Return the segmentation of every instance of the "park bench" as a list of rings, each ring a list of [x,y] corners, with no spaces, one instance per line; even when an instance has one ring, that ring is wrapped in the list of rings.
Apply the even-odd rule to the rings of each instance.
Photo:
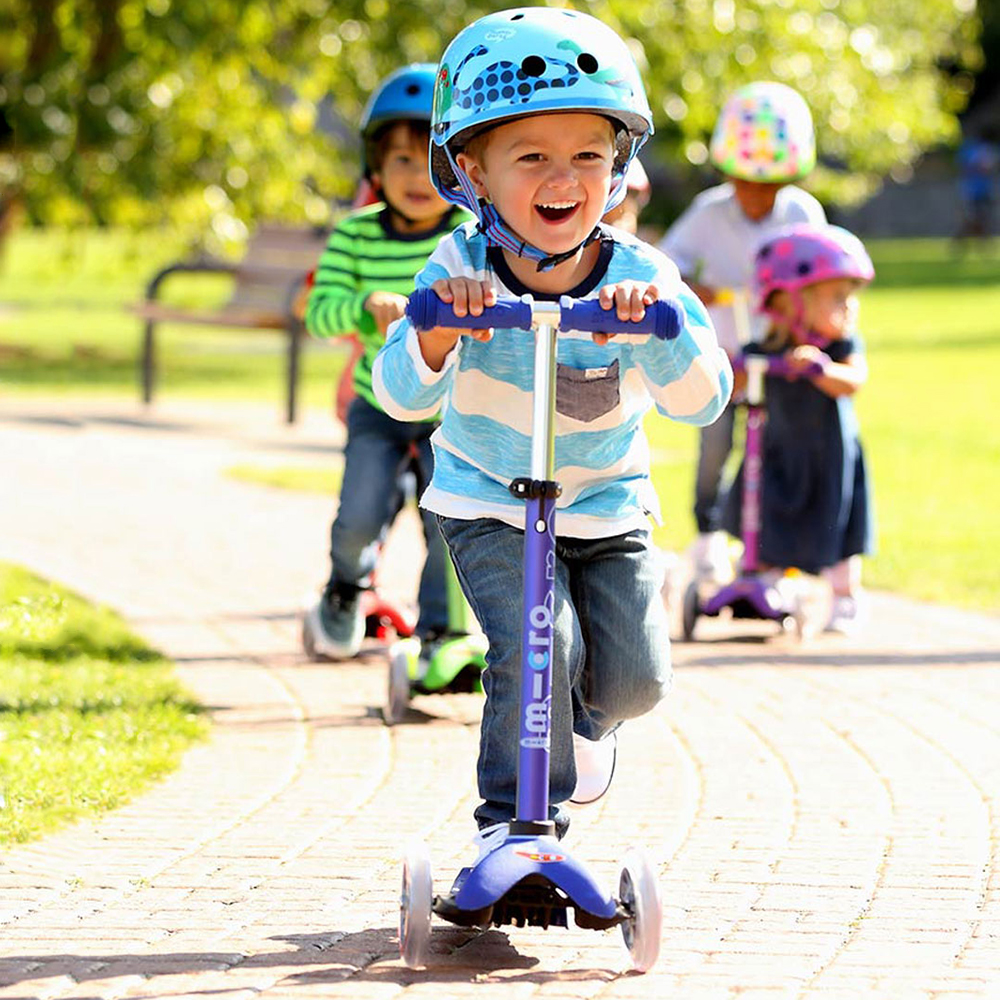
[[[175,262],[160,270],[148,284],[144,301],[132,308],[145,322],[141,353],[141,384],[143,401],[150,404],[154,393],[157,366],[155,337],[158,324],[165,322],[206,325],[253,330],[284,330],[287,340],[287,422],[295,423],[303,325],[293,312],[293,304],[309,272],[314,269],[327,242],[327,232],[321,229],[267,224],[259,227],[250,237],[243,260],[233,262],[206,256]],[[184,308],[159,302],[158,297],[166,278],[177,273],[200,273],[231,274],[235,280],[230,299],[219,309]]]

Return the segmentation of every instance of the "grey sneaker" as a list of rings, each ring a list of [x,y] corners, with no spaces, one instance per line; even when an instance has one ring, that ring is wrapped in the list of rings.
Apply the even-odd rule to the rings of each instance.
[[[307,612],[303,624],[303,644],[308,655],[315,659],[350,659],[359,652],[365,633],[365,622],[360,603],[358,590],[327,590],[316,605]]]

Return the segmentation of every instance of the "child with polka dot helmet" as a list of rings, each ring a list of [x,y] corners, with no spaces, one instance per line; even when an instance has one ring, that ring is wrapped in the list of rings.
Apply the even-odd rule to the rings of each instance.
[[[668,231],[660,246],[677,264],[683,276],[707,306],[722,346],[733,359],[738,358],[745,341],[759,339],[765,332],[766,318],[748,309],[754,254],[761,242],[784,226],[797,223],[826,224],[824,209],[815,197],[795,183],[812,171],[817,156],[811,115],[803,98],[789,86],[773,81],[756,81],[743,86],[728,97],[718,117],[710,145],[710,161],[722,175],[722,182],[699,193]],[[721,585],[733,573],[725,535],[719,530],[724,497],[724,470],[732,449],[735,411],[731,405],[717,422],[701,430],[693,510],[699,534],[691,554],[699,579]]]

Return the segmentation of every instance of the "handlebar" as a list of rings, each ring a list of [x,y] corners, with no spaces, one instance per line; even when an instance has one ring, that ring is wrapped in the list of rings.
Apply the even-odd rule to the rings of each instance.
[[[732,312],[738,342],[744,346],[752,341],[753,328],[752,323],[753,305],[750,289],[743,287],[720,287],[715,290],[715,305],[728,307]]]
[[[715,289],[715,294],[714,303],[723,306],[735,306],[737,302],[745,306],[749,306],[750,302],[750,293],[748,289],[740,287],[735,287],[723,286]]]
[[[675,338],[682,328],[684,315],[680,304],[669,300],[655,302],[647,306],[643,319],[638,321],[620,321],[614,308],[604,310],[597,299],[575,300],[563,295],[558,304],[550,302],[536,302],[528,295],[519,298],[500,298],[496,305],[485,308],[480,316],[455,317],[451,304],[443,303],[432,289],[418,289],[410,296],[406,309],[406,315],[418,330],[429,330],[439,326],[481,329],[493,327],[528,330],[537,325],[546,324],[564,329],[585,332],[636,334],[650,334],[662,340]]]
[[[769,356],[752,354],[742,356],[736,359],[733,364],[734,369],[748,372],[753,368],[762,374],[790,379],[815,377],[823,374],[826,366],[820,362],[810,362],[807,366],[794,371],[787,359],[782,356]]]

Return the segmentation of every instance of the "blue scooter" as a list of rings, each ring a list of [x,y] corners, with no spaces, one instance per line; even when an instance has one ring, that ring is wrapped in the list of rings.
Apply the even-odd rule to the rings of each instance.
[[[557,330],[653,335],[665,340],[678,334],[676,311],[666,303],[654,303],[641,322],[620,321],[613,310],[604,311],[596,300],[576,301],[564,296],[559,302],[535,302],[529,297],[502,300],[479,316],[458,317],[429,290],[418,290],[410,299],[407,314],[418,330],[444,326],[511,328],[536,331],[530,476],[512,481],[511,494],[526,501],[521,698],[516,814],[503,843],[469,867],[461,868],[447,895],[434,895],[429,853],[424,843],[412,844],[404,858],[400,912],[400,955],[407,966],[420,967],[428,963],[432,913],[460,926],[567,926],[570,909],[578,927],[599,930],[620,926],[635,970],[645,972],[656,962],[660,947],[662,906],[656,872],[644,852],[632,848],[623,858],[617,898],[600,885],[587,868],[559,843],[549,812],[549,770],[555,551],[555,510],[560,488],[554,477],[554,438]]]

